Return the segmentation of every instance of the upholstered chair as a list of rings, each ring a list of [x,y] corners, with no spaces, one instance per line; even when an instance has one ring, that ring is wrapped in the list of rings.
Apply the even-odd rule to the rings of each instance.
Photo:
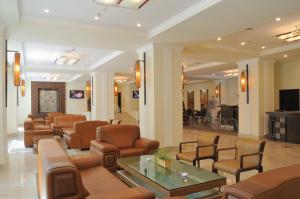
[[[209,159],[216,160],[216,152],[219,140],[219,136],[218,135],[210,134],[203,134],[199,136],[198,137],[196,141],[183,142],[179,144],[179,152],[176,156],[176,160],[181,160],[192,163],[195,167],[196,166],[196,162],[199,167],[200,167],[200,160]],[[187,150],[184,151],[184,146],[187,145],[192,145],[190,144],[197,145],[193,148],[194,149],[189,151]]]
[[[265,142],[264,141],[254,140],[238,139],[235,146],[236,147],[219,149],[217,151],[217,160],[213,165],[213,171],[216,173],[220,170],[224,172],[232,174],[236,176],[236,182],[240,182],[240,173],[243,172],[251,170],[257,170],[260,174],[263,170],[262,161],[265,144]],[[235,153],[235,158],[231,160],[221,160],[220,157],[220,152],[224,151],[227,150],[233,150]]]

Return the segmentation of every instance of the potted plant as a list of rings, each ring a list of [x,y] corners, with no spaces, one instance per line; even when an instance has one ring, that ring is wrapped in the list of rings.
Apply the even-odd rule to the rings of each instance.
[[[160,149],[159,148],[155,154],[156,163],[160,166],[165,167],[163,168],[167,168],[171,167],[171,159],[167,152],[164,151]]]

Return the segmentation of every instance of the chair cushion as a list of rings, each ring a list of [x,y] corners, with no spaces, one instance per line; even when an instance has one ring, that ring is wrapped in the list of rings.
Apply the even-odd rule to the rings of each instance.
[[[128,189],[128,186],[125,184],[115,176],[106,169],[103,167],[93,167],[93,168],[85,170],[83,170],[80,172],[83,184],[88,193],[91,195],[98,193],[100,193],[104,195],[108,194],[112,192],[112,190],[117,190],[119,191]]]
[[[193,152],[186,152],[178,153],[177,156],[179,159],[189,162],[193,162],[193,161],[196,157],[196,151],[191,151]],[[199,158],[201,158],[212,157],[213,155],[213,151],[212,147],[204,147],[199,149]]]
[[[240,170],[240,161],[238,160],[222,160],[224,161],[215,162],[214,164],[214,168],[218,170],[224,171],[229,173],[234,174],[236,173],[239,168]],[[250,161],[244,161],[244,166],[243,164],[244,169],[256,167],[258,165]]]
[[[63,128],[63,133],[68,135],[69,136],[74,133],[74,129],[71,127],[67,127],[69,128]]]
[[[123,148],[125,149],[120,149],[120,157],[122,158],[126,157],[139,156],[144,154],[145,152],[145,150],[141,148]]]

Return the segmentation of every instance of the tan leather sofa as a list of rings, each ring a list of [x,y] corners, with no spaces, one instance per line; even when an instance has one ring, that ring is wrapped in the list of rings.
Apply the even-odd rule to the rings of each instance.
[[[149,139],[140,137],[140,130],[139,126],[135,125],[125,125],[119,124],[121,125],[114,125],[104,126],[97,129],[97,140],[92,140],[90,150],[98,154],[102,158],[103,164],[105,167],[114,172],[117,168],[117,158],[124,157],[136,156],[148,154],[155,150],[159,149],[159,142],[154,140]]]
[[[53,129],[54,133],[54,134],[62,136],[63,134],[63,129],[69,128],[72,129],[75,122],[86,121],[86,116],[82,115],[64,115],[60,116],[54,117],[54,123],[51,124],[51,128]]]
[[[261,173],[249,178],[246,180],[230,186],[225,187],[223,194],[223,199],[300,199],[300,164],[285,167]]]
[[[91,141],[96,139],[96,131],[97,127],[108,125],[108,122],[104,121],[83,121],[74,123],[73,128],[63,128],[63,136],[69,148],[76,149],[86,149],[90,148],[90,145]]]
[[[102,164],[101,159],[98,155],[91,154],[69,157],[56,141],[53,139],[44,139],[39,141],[38,150],[39,151],[38,156],[37,181],[39,198],[44,199],[121,199],[155,199],[155,195],[142,187],[130,188],[115,176],[103,167],[100,165]]]
[[[65,114],[61,112],[52,112],[47,114],[47,118],[45,119],[45,123],[47,126],[51,126],[52,123],[54,123],[54,118],[59,116],[63,116]]]

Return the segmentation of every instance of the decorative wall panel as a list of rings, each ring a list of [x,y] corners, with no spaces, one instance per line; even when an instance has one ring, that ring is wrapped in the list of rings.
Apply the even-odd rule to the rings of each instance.
[[[49,112],[61,112],[65,113],[65,83],[61,82],[33,82],[35,81],[31,82],[31,104],[32,114],[39,115],[45,115]]]

